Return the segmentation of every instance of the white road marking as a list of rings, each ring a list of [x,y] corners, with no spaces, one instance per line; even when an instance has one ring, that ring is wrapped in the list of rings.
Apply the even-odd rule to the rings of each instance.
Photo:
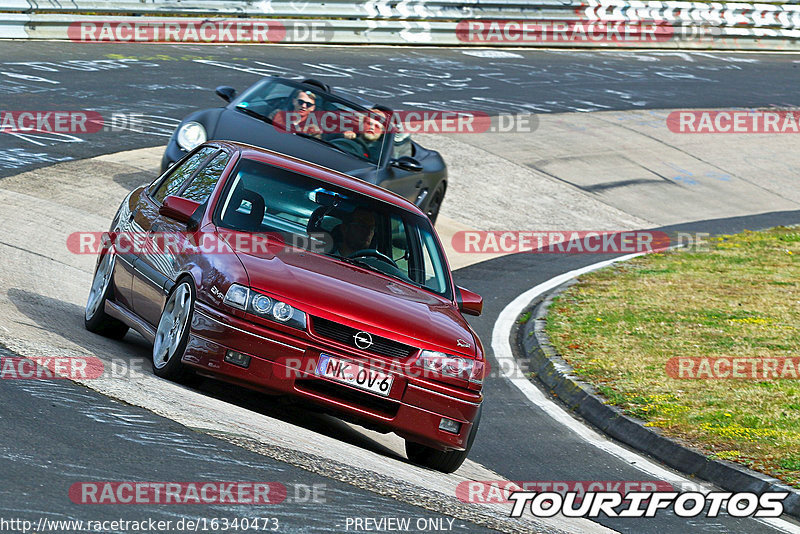
[[[524,57],[523,55],[511,52],[499,50],[463,50],[462,54],[470,56],[486,58],[520,58]]]
[[[537,297],[580,275],[605,267],[617,262],[626,261],[643,254],[635,253],[600,262],[556,276],[528,290],[517,297],[502,310],[497,319],[493,328],[491,344],[493,352],[499,363],[498,367],[507,379],[523,393],[528,399],[545,413],[588,443],[609,454],[618,458],[653,477],[670,483],[678,489],[691,488],[697,491],[707,492],[714,490],[711,484],[692,481],[659,465],[639,454],[628,450],[573,417],[561,406],[541,392],[525,375],[519,367],[512,353],[510,334],[515,321],[525,308]],[[784,519],[760,518],[757,520],[781,531],[800,534],[800,528]]]

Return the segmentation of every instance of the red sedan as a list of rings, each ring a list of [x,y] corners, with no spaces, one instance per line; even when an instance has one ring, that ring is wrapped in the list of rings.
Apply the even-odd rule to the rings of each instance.
[[[261,391],[298,396],[338,416],[381,431],[393,431],[405,439],[410,460],[448,473],[462,464],[474,439],[480,417],[485,366],[481,342],[461,314],[481,314],[482,298],[455,285],[438,238],[428,218],[412,203],[384,189],[327,168],[278,153],[237,143],[211,142],[198,147],[151,184],[134,190],[123,202],[103,243],[85,313],[85,323],[88,330],[120,339],[131,327],[153,343],[154,374],[174,381],[195,373]]]

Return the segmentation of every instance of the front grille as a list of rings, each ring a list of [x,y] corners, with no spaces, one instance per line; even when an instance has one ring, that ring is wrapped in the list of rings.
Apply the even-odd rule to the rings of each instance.
[[[321,318],[312,316],[312,325],[315,332],[319,335],[339,342],[355,348],[359,348],[355,342],[355,336],[360,330]],[[370,333],[373,343],[369,348],[360,350],[394,358],[406,358],[417,350],[410,346],[375,335]]]
[[[397,415],[399,405],[397,402],[368,393],[359,391],[349,387],[343,386],[319,379],[299,379],[294,383],[297,389],[319,394],[353,406],[367,410],[385,417],[392,418]]]

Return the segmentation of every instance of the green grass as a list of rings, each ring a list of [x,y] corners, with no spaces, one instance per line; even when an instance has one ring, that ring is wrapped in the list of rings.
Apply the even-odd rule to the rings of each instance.
[[[674,357],[800,357],[800,233],[797,228],[778,228],[762,232],[751,232],[715,238],[708,253],[681,250],[660,254],[652,254],[587,275],[552,302],[547,321],[547,332],[553,344],[583,379],[594,384],[610,403],[662,430],[664,434],[680,439],[704,450],[710,457],[734,461],[800,486],[800,380],[759,379],[677,379],[667,375],[666,362]]]

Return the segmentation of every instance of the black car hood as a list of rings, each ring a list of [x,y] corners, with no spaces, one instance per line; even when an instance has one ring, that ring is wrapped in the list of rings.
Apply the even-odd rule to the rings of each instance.
[[[316,141],[276,129],[273,125],[234,109],[225,108],[219,116],[214,131],[209,133],[209,139],[237,141],[291,155],[359,178],[372,183],[376,183],[376,166]]]

